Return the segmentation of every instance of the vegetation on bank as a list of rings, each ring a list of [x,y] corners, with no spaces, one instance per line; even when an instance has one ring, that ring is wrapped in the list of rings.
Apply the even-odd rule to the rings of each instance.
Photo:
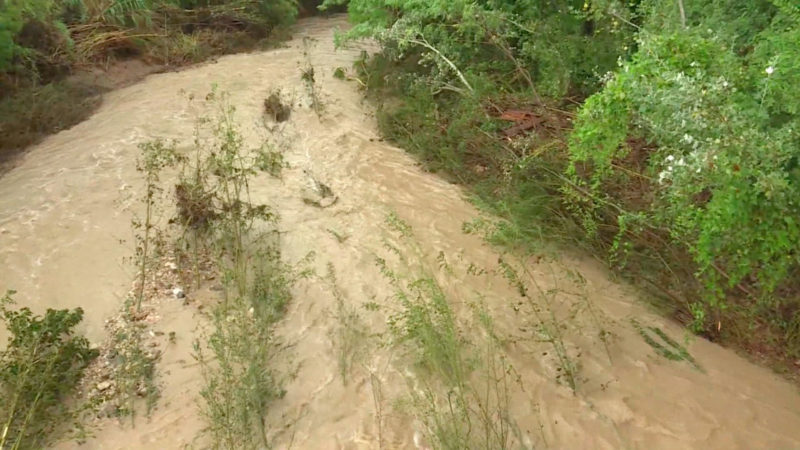
[[[0,410],[0,449],[41,448],[46,444],[50,433],[61,423],[72,418],[72,411],[63,403],[76,387],[80,380],[84,370],[98,352],[90,347],[89,343],[84,337],[73,335],[75,326],[83,319],[83,310],[79,308],[72,310],[49,310],[42,316],[33,314],[29,308],[11,309],[13,291],[0,298],[0,318],[10,334],[6,347],[0,351],[0,396],[3,400]]]
[[[92,82],[81,81],[69,75],[96,67],[105,67],[117,60],[138,58],[152,64],[173,67],[202,61],[212,56],[254,48],[273,36],[277,29],[293,22],[300,12],[309,13],[315,11],[316,1],[278,0],[7,0],[0,3],[0,161],[9,157],[13,152],[33,143],[45,135],[74,125],[85,119],[99,104],[99,95],[105,88]]]
[[[785,370],[800,356],[800,203],[800,137],[800,98],[795,87],[800,79],[800,7],[786,0],[566,1],[471,1],[429,2],[373,0],[327,1],[327,5],[346,3],[354,27],[340,39],[376,38],[383,51],[359,63],[367,90],[383,101],[378,120],[384,134],[420,157],[431,170],[441,171],[474,188],[480,202],[507,220],[494,230],[497,242],[535,250],[542,235],[577,242],[607,260],[614,268],[659,294],[670,313],[706,336],[769,357]]]

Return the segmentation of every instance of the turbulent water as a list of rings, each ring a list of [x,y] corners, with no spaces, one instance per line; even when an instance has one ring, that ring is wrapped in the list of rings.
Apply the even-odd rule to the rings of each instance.
[[[577,394],[557,380],[559,365],[552,347],[542,336],[529,304],[544,301],[533,289],[523,298],[501,273],[497,252],[476,235],[463,233],[463,224],[480,216],[458,187],[420,169],[413,159],[379,139],[369,105],[363,104],[357,83],[333,78],[334,68],[351,66],[360,49],[333,49],[333,29],[346,23],[341,18],[304,20],[287,46],[266,52],[230,56],[181,72],[152,75],[138,84],[108,94],[98,113],[80,125],[51,137],[29,151],[19,165],[0,179],[0,288],[16,288],[18,302],[40,311],[47,307],[84,307],[86,334],[94,341],[104,340],[103,320],[118,309],[134,272],[122,259],[132,253],[130,220],[142,187],[135,165],[138,143],[157,137],[178,140],[180,148],[188,148],[202,101],[189,102],[187,96],[203,99],[213,83],[228,92],[247,142],[255,145],[277,132],[288,164],[280,181],[262,173],[252,183],[253,201],[271,204],[279,214],[283,254],[290,263],[314,252],[313,265],[319,275],[301,282],[279,332],[291,355],[286,368],[297,372],[286,384],[287,394],[268,413],[277,448],[330,449],[383,448],[421,448],[426,445],[413,437],[425,431],[398,404],[413,383],[403,359],[391,348],[370,345],[343,383],[333,337],[338,326],[336,294],[323,276],[332,263],[341,299],[358,311],[366,326],[375,332],[385,331],[386,313],[397,309],[393,286],[375,263],[379,257],[409,279],[429,273],[444,288],[459,318],[468,316],[468,303],[480,300],[489,308],[515,376],[509,408],[520,430],[522,445],[540,448],[800,448],[800,396],[792,385],[722,348],[698,338],[685,345],[702,370],[685,361],[672,361],[658,355],[633,326],[631,317],[647,329],[652,326],[684,344],[684,331],[645,308],[634,291],[614,282],[597,266],[574,256],[528,263],[531,278],[546,292],[556,289],[548,311],[563,319],[566,349],[578,365]],[[185,445],[203,446],[202,423],[195,404],[201,381],[191,358],[191,339],[199,313],[176,303],[163,307],[157,330],[177,332],[178,344],[167,348],[159,367],[164,396],[152,418],[140,420],[135,428],[108,422],[82,448],[179,448]],[[294,99],[291,119],[270,132],[264,126],[264,100],[275,88]],[[312,178],[327,185],[339,199],[326,209],[303,201]],[[323,110],[318,115],[309,105],[309,94],[299,74],[312,63]],[[410,226],[409,237],[399,237],[386,222],[391,213]],[[368,310],[361,307],[369,301],[379,307]]]

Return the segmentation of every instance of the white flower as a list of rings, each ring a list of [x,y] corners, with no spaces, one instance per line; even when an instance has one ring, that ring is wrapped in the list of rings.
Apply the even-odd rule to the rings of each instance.
[[[768,75],[770,75],[775,72],[773,71],[775,70],[773,66],[770,66],[766,68],[765,71],[767,74]]]
[[[675,161],[673,160],[675,159],[673,155],[670,155],[666,157],[666,161],[669,162]]]

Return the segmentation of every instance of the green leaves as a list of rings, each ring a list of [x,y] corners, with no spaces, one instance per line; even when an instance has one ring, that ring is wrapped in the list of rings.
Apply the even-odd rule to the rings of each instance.
[[[800,266],[800,232],[795,217],[800,217],[800,98],[800,7],[784,0],[591,1],[489,0],[485,1],[350,0],[348,9],[355,25],[344,38],[376,37],[384,49],[372,64],[384,77],[369,75],[368,90],[383,84],[403,96],[380,112],[379,121],[386,134],[422,156],[429,167],[447,170],[463,181],[486,180],[492,198],[508,195],[515,210],[530,202],[558,201],[558,212],[582,227],[589,244],[610,252],[613,264],[624,265],[629,253],[664,273],[680,296],[700,297],[697,302],[679,302],[679,307],[707,327],[726,307],[730,293],[747,297],[736,311],[745,311],[751,321],[762,320],[758,301],[786,290]],[[490,140],[496,131],[493,114],[509,107],[538,105],[562,98],[586,99],[574,120],[566,154],[537,152],[535,146],[543,137],[540,129],[506,147]],[[539,190],[528,188],[556,178],[541,170],[556,159],[559,177]],[[800,316],[800,303],[787,300],[792,305],[779,314]],[[532,192],[547,192],[537,199]]]
[[[60,416],[64,414],[61,403],[77,384],[85,367],[97,355],[97,351],[91,349],[86,338],[73,336],[73,328],[83,319],[83,311],[80,307],[73,310],[56,310],[48,309],[44,316],[35,315],[27,308],[11,310],[13,291],[9,291],[0,301],[0,318],[5,324],[11,336],[5,350],[0,351],[0,396],[3,400],[0,410],[0,448],[36,448],[45,445],[46,433],[58,425]]]
[[[639,51],[617,71],[602,91],[589,98],[582,108],[570,140],[571,175],[579,180],[589,177],[596,192],[625,176],[622,158],[626,156],[625,140],[631,135],[641,135],[657,147],[646,159],[655,182],[656,198],[644,207],[652,221],[651,226],[671,229],[675,244],[688,248],[698,266],[697,275],[705,287],[705,302],[715,308],[725,308],[724,299],[730,289],[746,282],[757,295],[770,295],[799,264],[800,238],[797,225],[785,217],[800,217],[800,180],[792,170],[800,154],[795,130],[800,123],[800,99],[795,88],[800,81],[800,33],[784,24],[793,20],[759,4],[747,5],[731,0],[723,7],[704,2],[690,2],[690,28],[671,32],[662,29],[657,5],[639,35]],[[737,31],[717,26],[715,21],[743,7],[755,15]],[[577,174],[576,165],[589,162],[591,171]],[[751,42],[751,51],[728,42]],[[698,306],[694,307],[696,318],[706,317]]]
[[[613,27],[611,17],[595,11],[592,17],[593,28],[590,34],[586,30],[587,14],[581,10],[583,1],[571,1],[568,7],[550,2],[532,0],[521,2],[504,1],[478,2],[465,0],[424,2],[417,0],[354,0],[349,2],[348,13],[355,26],[345,34],[345,39],[376,38],[383,44],[384,51],[397,61],[420,56],[418,76],[433,85],[434,90],[460,85],[474,84],[473,78],[490,78],[497,85],[511,85],[514,89],[534,87],[552,95],[562,95],[572,88],[584,90],[596,85],[596,75],[613,68],[617,57],[632,32]],[[339,4],[338,0],[329,0],[325,5]]]
[[[23,8],[20,2],[14,0],[6,2],[0,3],[0,70],[7,70],[10,65],[17,50],[17,46],[13,40],[22,28],[23,24]]]

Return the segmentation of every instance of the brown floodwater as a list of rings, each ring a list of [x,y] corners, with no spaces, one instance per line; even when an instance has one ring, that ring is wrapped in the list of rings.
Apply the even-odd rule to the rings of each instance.
[[[520,431],[519,448],[675,448],[772,449],[800,448],[800,396],[793,385],[723,348],[697,337],[684,343],[702,371],[685,361],[672,361],[656,354],[630,322],[657,328],[683,344],[685,331],[646,307],[636,290],[616,282],[592,260],[569,255],[527,263],[529,295],[522,298],[501,274],[497,252],[479,236],[464,233],[463,224],[481,216],[459,187],[423,170],[409,155],[379,139],[372,107],[364,102],[357,82],[335,79],[336,67],[350,68],[361,47],[334,49],[333,32],[347,23],[340,18],[301,20],[287,45],[270,51],[228,56],[181,72],[150,75],[144,81],[107,94],[101,108],[90,119],[35,146],[0,181],[0,289],[15,288],[17,301],[36,310],[81,306],[86,312],[83,330],[95,343],[105,339],[104,320],[118,310],[135,272],[123,259],[132,254],[131,218],[143,186],[136,170],[137,144],[154,138],[177,139],[180,148],[190,148],[196,117],[204,111],[203,99],[214,83],[228,93],[246,142],[253,148],[268,140],[280,143],[288,166],[279,180],[262,173],[251,181],[252,200],[271,205],[280,214],[281,247],[288,262],[298,262],[311,252],[317,276],[298,282],[292,304],[278,331],[290,355],[282,364],[296,375],[286,381],[286,395],[268,412],[277,448],[320,449],[423,448],[413,437],[426,430],[397,404],[417,382],[410,364],[398,351],[365,339],[363,356],[342,382],[334,337],[338,326],[336,296],[323,275],[333,266],[341,300],[357,310],[366,328],[385,332],[387,314],[398,309],[393,287],[375,263],[381,257],[406,280],[430,275],[441,285],[458,317],[469,317],[469,303],[481,300],[494,319],[504,353],[514,370],[509,409]],[[179,448],[185,445],[204,446],[196,401],[202,381],[191,358],[191,339],[199,319],[196,313],[166,302],[157,329],[178,331],[179,343],[165,350],[160,373],[164,394],[152,418],[139,420],[136,427],[106,422],[82,448]],[[566,349],[578,365],[577,393],[558,381],[559,363],[533,312],[533,305],[560,319]],[[290,120],[269,129],[264,125],[264,100],[275,88],[294,101]],[[324,209],[306,203],[311,177],[326,184],[339,199]],[[300,75],[308,63],[313,64],[322,111],[317,115]],[[386,223],[391,213],[410,226],[410,236],[401,237]],[[545,292],[553,292],[546,304],[533,282]],[[362,308],[368,301],[379,308]]]

